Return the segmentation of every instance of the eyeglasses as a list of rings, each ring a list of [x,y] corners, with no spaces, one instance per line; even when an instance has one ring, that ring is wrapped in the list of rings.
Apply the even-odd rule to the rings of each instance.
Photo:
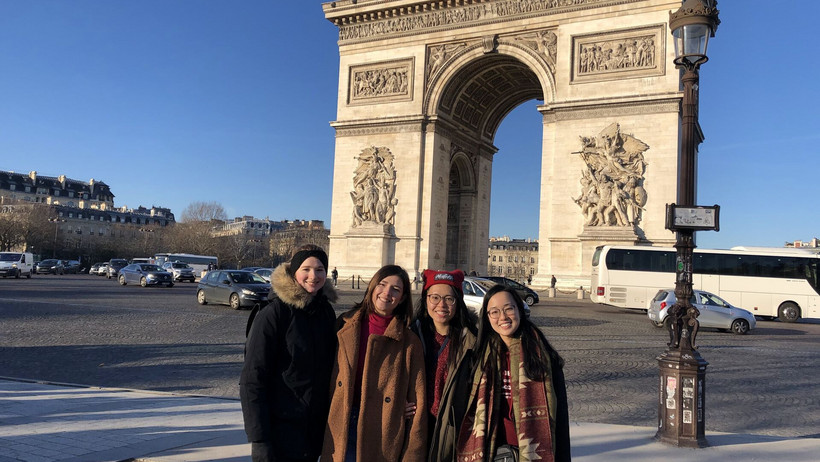
[[[487,312],[490,319],[496,320],[500,318],[502,310],[506,317],[513,317],[516,311],[515,307],[509,306],[503,309],[493,309]]]
[[[428,294],[427,296],[428,302],[432,303],[434,306],[439,304],[443,300],[447,306],[454,306],[457,300],[452,296],[445,296],[443,297],[437,294]]]

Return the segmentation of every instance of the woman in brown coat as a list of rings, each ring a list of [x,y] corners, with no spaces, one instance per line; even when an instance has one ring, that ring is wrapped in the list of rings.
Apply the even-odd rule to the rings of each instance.
[[[321,461],[395,462],[400,461],[424,462],[426,458],[427,412],[417,412],[407,417],[407,410],[414,403],[421,409],[426,409],[424,359],[420,339],[407,328],[412,308],[409,276],[400,266],[388,265],[379,270],[370,281],[364,299],[337,320],[338,356],[332,372],[331,404],[322,453]]]

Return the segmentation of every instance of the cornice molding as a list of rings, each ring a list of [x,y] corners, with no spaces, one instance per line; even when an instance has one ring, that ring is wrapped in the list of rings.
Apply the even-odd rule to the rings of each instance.
[[[613,6],[638,2],[644,0],[430,0],[418,2],[396,1],[373,1],[342,0],[323,4],[324,16],[339,28],[339,39],[340,45],[357,43],[380,39],[387,36],[394,38],[418,34],[422,32],[444,31],[505,21]]]
[[[668,96],[651,99],[629,100],[600,100],[561,104],[563,105],[540,106],[539,110],[543,115],[543,123],[549,123],[570,120],[610,117],[615,117],[650,114],[671,113],[678,113],[680,109],[680,96]]]

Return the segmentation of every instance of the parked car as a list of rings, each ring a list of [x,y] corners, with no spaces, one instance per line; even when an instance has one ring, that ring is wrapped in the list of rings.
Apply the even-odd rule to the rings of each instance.
[[[462,284],[463,293],[463,297],[466,305],[478,315],[479,314],[487,291],[498,283],[489,279],[467,276]],[[529,317],[531,311],[528,303],[525,302],[525,316]]]
[[[756,327],[756,320],[753,314],[746,310],[732,305],[716,295],[706,291],[695,290],[691,302],[700,312],[698,319],[700,327],[716,328],[730,331],[736,334],[743,335]],[[669,309],[675,304],[676,300],[674,289],[661,289],[653,298],[647,311],[648,318],[658,327],[666,326],[672,319],[668,314]]]
[[[483,278],[505,285],[514,289],[528,305],[533,305],[539,303],[539,295],[534,290],[511,279],[505,277],[493,276],[483,276]]]
[[[171,273],[162,269],[158,265],[145,263],[137,263],[128,265],[120,269],[118,273],[118,280],[121,285],[126,285],[129,283],[138,283],[143,287],[151,285],[160,285],[164,284],[168,287],[174,287],[173,277]]]
[[[107,271],[106,275],[108,279],[115,278],[118,274],[120,269],[121,269],[128,265],[127,260],[123,259],[111,259],[108,263]]]
[[[271,275],[274,270],[273,268],[259,268],[254,270],[255,273],[259,275],[269,283],[271,279]]]
[[[80,262],[76,260],[64,260],[62,261],[64,268],[64,273],[69,274],[77,274],[80,270]]]
[[[109,263],[108,262],[104,262],[102,263],[101,263],[97,270],[96,275],[101,276],[107,276],[108,272]]]
[[[193,268],[186,263],[180,262],[166,262],[161,265],[162,269],[171,273],[175,282],[188,281],[192,283],[196,280]]]
[[[65,270],[62,261],[54,259],[47,259],[43,260],[37,264],[36,274],[52,274],[56,275],[60,274],[64,274]]]
[[[257,304],[265,303],[272,286],[260,276],[250,271],[234,270],[212,270],[201,279],[197,287],[197,303],[204,305],[208,303],[226,304],[235,309],[253,306]]]
[[[98,263],[94,263],[89,269],[88,273],[91,274],[97,274],[99,270],[100,266],[104,263],[99,262]]]
[[[26,252],[0,252],[0,274],[3,278],[10,277],[20,278],[22,275],[30,279],[34,269],[34,258],[32,253]]]

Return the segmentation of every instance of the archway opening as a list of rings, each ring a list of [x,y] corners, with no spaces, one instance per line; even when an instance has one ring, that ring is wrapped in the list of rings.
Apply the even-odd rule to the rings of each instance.
[[[520,235],[506,230],[516,222],[525,223],[525,232],[536,238],[538,231],[542,126],[541,116],[535,108],[535,101],[543,101],[543,89],[537,75],[522,62],[509,55],[486,55],[467,64],[450,79],[443,92],[437,108],[437,115],[450,129],[446,136],[450,142],[450,163],[447,216],[445,263],[448,268],[458,268],[468,271],[475,270],[483,274],[489,273],[487,249],[491,233],[490,218],[491,200],[495,209],[499,209],[501,229],[507,234]],[[502,177],[496,178],[494,155],[499,151],[496,140],[501,132],[501,151],[515,154],[503,162]],[[511,115],[511,121],[499,133],[499,126]],[[512,216],[508,209],[523,211],[519,217]],[[520,119],[526,121],[522,128],[514,126]],[[525,131],[520,140],[515,137]]]

